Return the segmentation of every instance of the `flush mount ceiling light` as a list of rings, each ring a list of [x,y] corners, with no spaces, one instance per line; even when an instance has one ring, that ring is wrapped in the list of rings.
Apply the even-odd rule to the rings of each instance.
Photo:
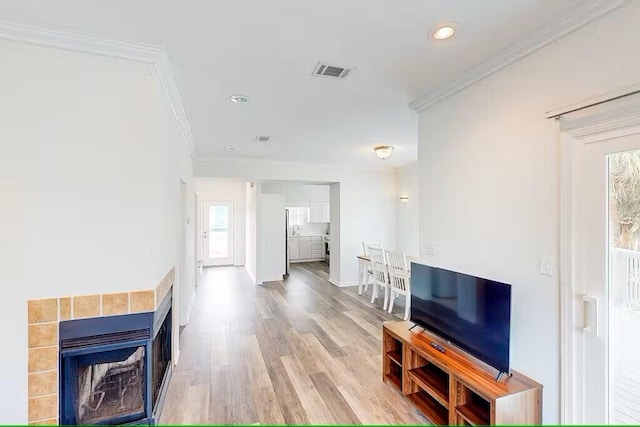
[[[230,96],[230,101],[236,103],[246,103],[249,101],[249,97],[245,95],[239,94],[235,94]]]
[[[431,32],[432,36],[437,40],[444,40],[449,38],[453,36],[455,32],[455,27],[451,24],[445,24],[434,27]]]
[[[406,204],[408,203],[409,199],[409,197],[407,196],[401,196],[400,199],[401,203]]]
[[[385,145],[375,146],[374,150],[376,154],[379,158],[384,160],[391,156],[392,152],[393,152],[394,148],[393,146]]]
[[[224,149],[228,151],[234,151],[235,149],[235,147],[231,146],[225,146]]]

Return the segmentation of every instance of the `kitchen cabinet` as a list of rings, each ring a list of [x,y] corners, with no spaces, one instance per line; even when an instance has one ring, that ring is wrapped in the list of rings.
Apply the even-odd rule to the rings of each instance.
[[[310,208],[310,223],[330,223],[330,202],[309,202]]]
[[[300,258],[299,249],[299,241],[298,237],[290,237],[289,240],[289,259],[292,260],[296,260]]]
[[[308,236],[299,237],[300,250],[299,254],[301,259],[310,259],[312,254],[312,238]]]
[[[311,246],[311,257],[315,259],[320,259],[324,258],[323,245],[323,237],[319,236],[314,236],[312,237]]]
[[[324,259],[324,244],[322,236],[289,236],[289,257],[290,261],[316,261]]]

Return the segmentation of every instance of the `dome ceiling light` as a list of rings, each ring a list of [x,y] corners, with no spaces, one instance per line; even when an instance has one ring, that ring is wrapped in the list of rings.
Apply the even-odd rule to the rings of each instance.
[[[375,147],[374,150],[377,156],[381,159],[386,159],[390,157],[394,149],[394,147],[389,145],[381,145]]]

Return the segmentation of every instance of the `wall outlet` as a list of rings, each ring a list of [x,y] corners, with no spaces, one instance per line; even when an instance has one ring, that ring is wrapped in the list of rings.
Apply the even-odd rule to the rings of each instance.
[[[547,255],[543,255],[540,257],[539,264],[539,273],[544,275],[553,276],[553,264],[552,257]]]
[[[439,251],[438,246],[436,243],[437,242],[430,241],[428,242],[427,243],[427,254],[430,255],[437,255]]]

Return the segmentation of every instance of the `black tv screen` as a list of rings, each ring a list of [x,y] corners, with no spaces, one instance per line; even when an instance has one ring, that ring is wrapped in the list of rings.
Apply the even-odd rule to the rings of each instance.
[[[511,305],[511,286],[506,284],[412,262],[411,269],[411,321],[431,331],[470,353],[474,356],[502,372],[509,373],[510,311]]]

